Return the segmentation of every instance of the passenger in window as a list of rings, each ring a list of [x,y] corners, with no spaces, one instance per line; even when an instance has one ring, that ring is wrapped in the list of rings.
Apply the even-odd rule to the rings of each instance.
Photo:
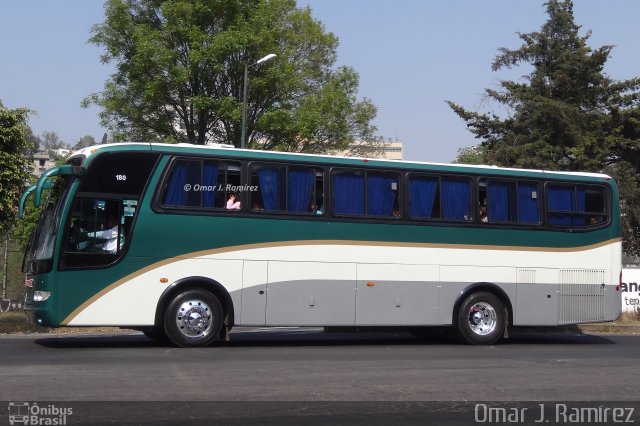
[[[392,215],[394,218],[398,218],[400,217],[400,213],[399,210],[395,209],[392,211]]]
[[[226,209],[231,210],[240,210],[241,208],[241,203],[238,199],[237,201],[237,196],[235,193],[231,193],[228,195],[228,199],[226,205]]]
[[[316,203],[312,203],[311,206],[310,211],[314,213],[316,215],[321,215],[324,213],[322,209],[322,207],[318,208]]]
[[[487,223],[488,221],[487,210],[485,205],[481,206],[480,205],[479,212],[480,221],[484,223]]]
[[[589,220],[589,224],[592,225],[597,225],[599,223],[599,219],[595,217],[591,217]]]
[[[255,211],[263,211],[264,209],[260,201],[254,201],[252,205],[252,210]]]

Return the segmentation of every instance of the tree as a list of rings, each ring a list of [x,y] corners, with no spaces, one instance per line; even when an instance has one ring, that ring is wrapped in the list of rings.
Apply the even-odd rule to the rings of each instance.
[[[30,178],[28,153],[32,149],[32,145],[28,138],[29,136],[27,121],[30,111],[23,108],[13,109],[7,109],[0,102],[0,229],[7,229],[15,218],[18,201],[26,183]]]
[[[96,142],[94,137],[90,135],[85,135],[77,141],[75,145],[72,148],[73,151],[78,150],[87,147],[91,146],[96,145]]]
[[[30,160],[33,156],[40,148],[42,142],[40,138],[34,134],[30,126],[27,126],[26,131],[26,137],[28,148],[25,152]]]
[[[56,132],[52,131],[44,131],[40,140],[40,148],[49,152],[66,147],[66,145],[59,137]]]
[[[554,170],[609,172],[619,183],[623,213],[624,250],[632,254],[640,254],[640,78],[618,81],[609,78],[603,70],[614,46],[605,46],[592,50],[587,43],[591,33],[579,36],[580,27],[574,21],[572,0],[552,0],[546,3],[548,19],[539,32],[518,35],[524,44],[516,50],[501,48],[492,65],[494,71],[522,64],[531,64],[532,72],[524,77],[524,82],[501,81],[499,90],[486,89],[486,98],[504,106],[508,112],[504,118],[497,114],[469,111],[448,100],[449,105],[466,123],[470,131],[481,141],[482,158],[485,163],[514,167],[541,168]]]
[[[475,145],[477,146],[465,147],[458,149],[457,158],[452,162],[455,164],[467,164],[478,165],[485,164],[485,151],[484,147],[480,145]]]
[[[377,110],[369,100],[357,101],[358,74],[349,67],[334,68],[338,39],[331,33],[326,33],[321,23],[313,19],[309,8],[297,8],[294,0],[108,0],[105,7],[105,21],[93,27],[90,41],[105,48],[102,62],[116,62],[116,73],[106,82],[103,92],[88,96],[83,102],[84,106],[94,103],[102,107],[101,118],[114,140],[140,140],[202,144],[209,142],[240,144],[241,136],[242,96],[245,64],[249,66],[247,125],[247,145],[257,148],[294,151],[319,152],[344,149],[353,142],[374,140],[374,128],[371,124]],[[258,59],[269,53],[277,54],[275,60],[256,65]]]

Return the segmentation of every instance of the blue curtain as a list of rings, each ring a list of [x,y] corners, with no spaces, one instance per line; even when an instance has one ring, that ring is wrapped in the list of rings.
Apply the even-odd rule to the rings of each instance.
[[[187,183],[191,185],[192,190],[191,190],[186,193],[187,197],[187,206],[196,207],[201,207],[201,198],[202,190],[195,190],[196,185],[202,185],[201,163],[198,161],[188,161],[187,164]]]
[[[509,213],[509,185],[507,182],[495,181],[489,181],[487,188],[488,208],[487,216],[489,222],[505,222],[510,220]]]
[[[185,190],[187,171],[186,164],[178,162],[175,166],[168,185],[163,202],[164,205],[173,206],[186,206],[187,194]]]
[[[442,210],[444,219],[465,220],[470,216],[471,192],[469,180],[463,179],[458,179],[442,178]]]
[[[586,190],[582,188],[578,188],[576,192],[576,209],[578,213],[582,213],[586,212]],[[587,224],[587,216],[574,216],[572,220],[572,224],[582,226]]]
[[[271,168],[261,168],[257,170],[260,189],[263,201],[264,210],[268,211],[281,210],[280,201],[280,176],[279,169]]]
[[[548,186],[547,193],[547,203],[549,214],[549,223],[553,225],[568,226],[572,225],[572,217],[571,213],[574,207],[574,187]]]
[[[517,191],[518,205],[518,222],[522,224],[538,224],[540,217],[539,212],[538,184],[520,183],[519,182]],[[536,193],[536,198],[532,197],[534,192]]]
[[[314,180],[315,174],[313,170],[307,169],[290,169],[288,172],[288,202],[287,210],[295,212],[310,212],[311,202],[313,191]]]
[[[396,197],[398,185],[397,186],[398,181],[397,177],[393,175],[385,175],[369,174],[367,180],[367,215],[386,216],[391,216],[393,211],[394,204]],[[396,190],[392,190],[392,184],[395,183]]]
[[[202,185],[207,187],[203,194],[203,207],[214,207],[214,204],[216,192],[217,177],[218,173],[218,168],[216,164],[205,163],[204,168],[203,177],[203,181]]]
[[[432,213],[437,189],[437,179],[424,177],[412,177],[409,181],[409,215],[413,218],[426,218],[433,217]]]
[[[586,190],[578,187],[577,192],[577,196],[576,198],[577,204],[576,208],[577,212],[586,212]]]
[[[332,180],[333,201],[334,205],[333,209],[335,214],[342,214],[363,215],[365,202],[364,183],[364,175],[355,173],[338,173],[333,175]]]

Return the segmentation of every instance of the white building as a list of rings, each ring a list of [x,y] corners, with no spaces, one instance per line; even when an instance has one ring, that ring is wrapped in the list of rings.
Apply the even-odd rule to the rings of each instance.
[[[57,159],[67,157],[71,153],[71,149],[56,149],[52,150],[42,150],[37,152],[33,155],[32,170],[33,174],[39,176],[45,171],[50,168],[54,167]]]
[[[389,160],[403,160],[403,146],[402,142],[396,141],[386,141],[376,145],[373,149],[373,151],[365,155],[365,156],[373,158]],[[335,155],[342,156],[349,156],[352,149],[336,152]],[[357,149],[361,142],[355,142],[352,146],[353,151],[357,153]]]

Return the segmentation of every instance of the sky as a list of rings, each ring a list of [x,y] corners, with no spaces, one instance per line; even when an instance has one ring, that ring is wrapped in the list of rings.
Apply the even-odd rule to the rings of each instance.
[[[458,149],[479,143],[444,101],[451,100],[471,110],[504,112],[499,105],[489,104],[483,100],[484,88],[497,88],[501,79],[518,80],[529,71],[525,68],[492,72],[490,66],[500,47],[515,49],[522,44],[517,34],[538,31],[547,18],[542,0],[298,0],[298,6],[311,8],[313,17],[323,23],[326,31],[334,33],[340,41],[337,64],[352,66],[360,76],[359,97],[370,99],[378,110],[375,122],[379,136],[403,142],[405,160],[449,163],[455,159]],[[67,144],[73,144],[86,134],[100,141],[107,130],[100,126],[97,107],[81,108],[81,100],[90,94],[101,91],[114,67],[100,63],[102,48],[88,43],[91,26],[103,21],[103,0],[6,0],[0,2],[0,101],[8,108],[26,107],[36,112],[29,123],[34,132],[55,131]],[[640,75],[640,54],[637,43],[640,38],[640,2],[633,0],[574,0],[575,22],[582,26],[581,35],[592,30],[589,46],[616,45],[604,71],[609,77],[619,80]]]

